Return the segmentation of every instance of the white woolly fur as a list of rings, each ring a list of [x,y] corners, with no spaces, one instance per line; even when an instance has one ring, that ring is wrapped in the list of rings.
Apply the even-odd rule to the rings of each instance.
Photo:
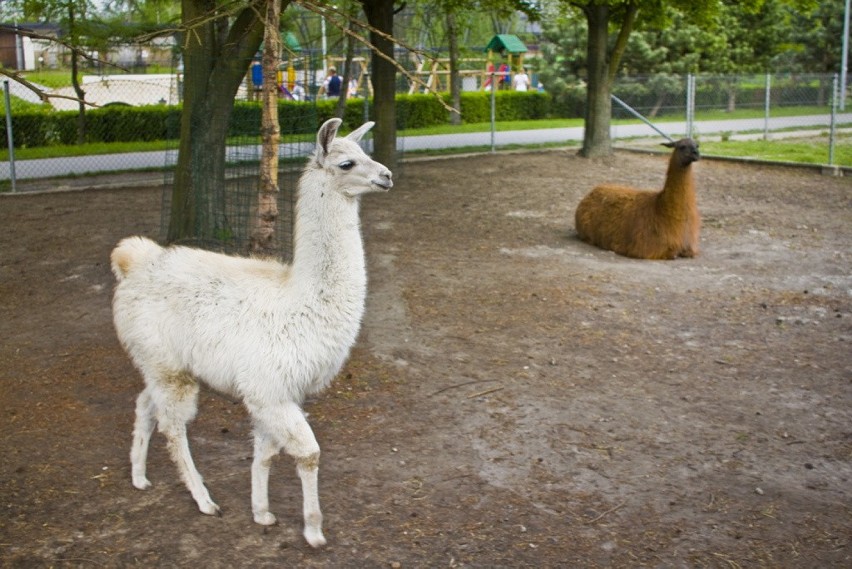
[[[363,193],[388,190],[392,186],[391,171],[367,156],[356,142],[374,125],[368,122],[345,138],[335,138],[341,120],[331,118],[318,131],[316,151],[301,177],[297,204],[294,260],[291,266],[272,260],[236,257],[185,247],[163,247],[141,236],[122,240],[111,255],[112,267],[118,281],[113,302],[114,321],[118,337],[145,380],[146,387],[138,398],[131,460],[135,487],[149,488],[145,467],[148,444],[155,425],[165,435],[172,458],[202,513],[218,514],[190,455],[184,425],[195,416],[199,381],[215,390],[242,400],[253,418],[256,453],[252,467],[252,503],[255,521],[267,525],[276,521],[268,509],[268,479],[270,460],[282,448],[294,457],[302,480],[306,539],[315,548],[324,544],[317,490],[319,447],[300,407],[305,397],[326,387],[342,367],[357,336],[364,310],[367,280],[359,217],[359,198]]]

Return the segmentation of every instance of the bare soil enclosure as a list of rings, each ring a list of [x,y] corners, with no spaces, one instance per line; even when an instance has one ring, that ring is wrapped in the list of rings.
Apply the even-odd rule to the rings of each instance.
[[[852,179],[820,176],[812,171],[703,160],[695,165],[703,223],[701,256],[669,262],[631,260],[583,244],[573,233],[573,210],[582,196],[600,181],[661,188],[668,157],[619,152],[609,160],[589,161],[558,151],[461,157],[406,163],[392,192],[364,199],[363,220],[370,274],[367,314],[360,340],[340,378],[305,408],[323,450],[319,485],[329,546],[313,551],[301,538],[301,493],[292,460],[282,455],[274,464],[269,497],[280,524],[267,529],[253,523],[250,504],[250,423],[240,405],[204,392],[198,418],[189,426],[194,458],[224,516],[203,516],[178,478],[159,434],[153,440],[148,473],[155,487],[143,492],[131,486],[128,457],[134,402],[142,382],[118,344],[111,324],[109,251],[122,236],[159,234],[159,187],[0,196],[0,418],[0,559],[4,567],[720,567],[850,567],[852,554]]]

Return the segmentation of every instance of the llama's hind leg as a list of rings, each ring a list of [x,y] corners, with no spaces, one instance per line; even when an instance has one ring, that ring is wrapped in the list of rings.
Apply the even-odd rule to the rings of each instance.
[[[191,376],[183,373],[177,373],[158,385],[158,389],[154,392],[159,430],[166,437],[169,453],[178,470],[181,477],[197,504],[200,511],[206,515],[220,515],[220,509],[212,500],[200,474],[196,468],[190,452],[186,431],[186,424],[196,415],[199,386]]]
[[[252,471],[253,479],[253,491],[252,502],[254,510],[255,519],[270,519],[263,514],[268,513],[268,500],[267,483],[269,471],[269,458],[275,455],[271,451],[272,447],[282,448],[295,459],[303,493],[304,537],[311,546],[318,547],[327,544],[322,532],[322,516],[320,508],[318,492],[318,472],[320,449],[315,437],[300,407],[294,403],[287,403],[273,408],[250,406],[249,410],[255,421],[256,451],[259,445],[265,452],[256,456]],[[269,435],[271,440],[258,445],[257,436]]]
[[[147,386],[137,398],[135,423],[133,433],[133,440],[130,455],[131,462],[132,484],[139,489],[146,489],[152,486],[146,475],[146,463],[150,439],[156,424],[156,410]]]

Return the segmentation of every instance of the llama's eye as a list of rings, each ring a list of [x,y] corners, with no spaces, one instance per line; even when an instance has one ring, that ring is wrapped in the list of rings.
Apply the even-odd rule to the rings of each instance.
[[[355,165],[356,164],[352,161],[347,161],[349,160],[342,162],[337,166],[343,170],[347,171],[352,169]]]

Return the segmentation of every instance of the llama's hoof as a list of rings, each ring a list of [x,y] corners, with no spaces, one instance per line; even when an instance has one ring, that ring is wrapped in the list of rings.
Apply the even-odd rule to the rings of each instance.
[[[203,513],[207,515],[213,515],[221,517],[221,511],[218,505],[213,502],[208,500],[208,501],[198,503],[199,510]]]
[[[132,482],[134,487],[141,490],[145,490],[152,487],[152,483],[144,476],[133,476]]]
[[[318,528],[312,528],[306,527],[304,531],[304,536],[308,544],[315,548],[318,548],[326,545],[327,542],[323,535],[322,530]]]
[[[272,513],[267,511],[268,512],[258,513],[254,514],[254,520],[257,524],[266,526],[270,526],[276,524],[276,517]]]

